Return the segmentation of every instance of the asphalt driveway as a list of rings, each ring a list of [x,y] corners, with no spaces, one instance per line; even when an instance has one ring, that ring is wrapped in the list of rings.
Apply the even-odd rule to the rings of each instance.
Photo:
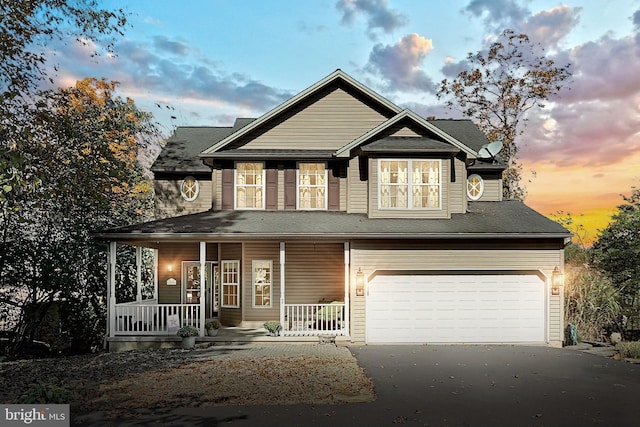
[[[379,426],[400,422],[419,425],[524,426],[570,426],[577,425],[640,426],[640,366],[574,350],[539,347],[507,346],[369,346],[351,349],[359,363],[374,380],[378,399],[374,404]]]
[[[360,365],[373,380],[378,398],[373,402],[332,405],[305,405],[251,406],[165,409],[161,412],[151,411],[136,414],[116,425],[143,425],[210,426],[224,425],[255,426],[391,426],[399,424],[422,426],[571,426],[575,425],[640,426],[640,366],[574,350],[518,346],[364,346],[349,348]]]

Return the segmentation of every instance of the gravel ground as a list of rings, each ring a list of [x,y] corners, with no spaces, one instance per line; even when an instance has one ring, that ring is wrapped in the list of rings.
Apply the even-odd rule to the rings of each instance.
[[[137,408],[196,407],[231,405],[311,404],[334,404],[375,400],[373,384],[347,349],[332,345],[307,344],[303,345],[254,345],[227,347],[212,347],[189,351],[173,349],[135,351],[0,363],[0,402],[13,403],[35,383],[49,383],[61,385],[73,391],[72,413],[78,415],[94,411],[108,411],[114,416]]]

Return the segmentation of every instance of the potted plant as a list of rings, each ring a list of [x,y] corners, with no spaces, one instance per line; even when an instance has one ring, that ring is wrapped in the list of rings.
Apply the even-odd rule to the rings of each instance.
[[[280,332],[282,329],[282,325],[277,321],[266,321],[263,326],[268,332],[270,336],[278,336]]]
[[[191,325],[187,325],[180,328],[177,332],[177,336],[182,337],[182,349],[193,349],[195,346],[195,339],[199,334],[199,330]]]
[[[211,320],[206,322],[205,327],[208,336],[216,336],[221,325],[219,321],[217,319],[213,319]]]

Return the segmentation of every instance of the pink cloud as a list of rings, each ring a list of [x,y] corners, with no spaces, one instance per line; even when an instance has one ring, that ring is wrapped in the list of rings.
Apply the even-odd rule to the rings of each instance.
[[[547,49],[556,48],[562,39],[568,35],[577,25],[579,21],[582,8],[573,8],[563,5],[547,10],[541,11],[529,17],[524,21],[516,26],[515,31],[521,33],[527,34],[533,42],[539,43]]]
[[[623,160],[636,151],[640,150],[640,105],[632,99],[617,99],[619,100],[581,102],[570,104],[558,104],[548,114],[533,115],[527,123],[524,134],[520,138],[522,159],[545,159],[559,165],[589,165],[594,166],[611,165]]]
[[[366,68],[384,79],[388,84],[388,90],[408,91],[416,89],[434,93],[435,85],[431,79],[420,67],[424,59],[433,48],[432,41],[417,34],[413,33],[405,36],[394,45],[387,45],[379,44],[375,45],[369,57],[369,61]]]

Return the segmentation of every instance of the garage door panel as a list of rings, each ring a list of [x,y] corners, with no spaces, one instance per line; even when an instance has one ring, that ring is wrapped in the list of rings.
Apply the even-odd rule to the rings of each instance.
[[[533,275],[446,275],[426,276],[378,276],[369,283],[366,303],[367,329],[367,342],[543,342],[545,335],[544,315],[545,311],[544,285],[541,279]]]

